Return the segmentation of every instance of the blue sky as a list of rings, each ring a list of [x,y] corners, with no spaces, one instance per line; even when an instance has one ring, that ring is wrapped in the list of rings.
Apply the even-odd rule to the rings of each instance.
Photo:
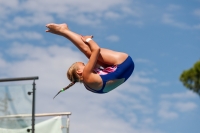
[[[196,133],[200,132],[199,126],[200,120],[199,112],[200,110],[199,97],[185,88],[179,80],[181,72],[192,67],[194,63],[200,59],[200,0],[181,1],[183,0],[168,1],[154,0],[150,1],[144,0],[103,0],[99,1],[85,0],[62,0],[58,1],[48,0],[36,0],[32,1],[22,0],[12,0],[6,1],[0,0],[0,22],[1,26],[0,35],[0,78],[11,77],[39,76],[39,81],[37,81],[37,113],[65,112],[72,111],[71,122],[71,132],[76,133],[84,131],[90,133],[94,132],[99,133],[103,132],[110,133],[118,132],[135,133]],[[55,100],[51,100],[58,90],[69,83],[66,77],[66,71],[71,64],[76,61],[88,61],[67,39],[49,33],[45,33],[46,28],[45,25],[52,22],[57,23],[67,23],[70,29],[82,35],[94,35],[94,40],[102,47],[125,52],[129,54],[133,59],[135,63],[135,71],[129,80],[118,88],[107,94],[103,95],[94,94],[88,91],[80,84],[74,86],[64,93],[59,95]]]

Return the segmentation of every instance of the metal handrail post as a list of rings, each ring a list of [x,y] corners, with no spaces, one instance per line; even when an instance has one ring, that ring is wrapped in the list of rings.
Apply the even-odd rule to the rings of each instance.
[[[34,79],[33,84],[33,90],[32,95],[33,93],[33,97],[32,101],[33,99],[32,104],[32,133],[35,133],[35,92],[36,88],[35,85],[36,87],[35,81]]]

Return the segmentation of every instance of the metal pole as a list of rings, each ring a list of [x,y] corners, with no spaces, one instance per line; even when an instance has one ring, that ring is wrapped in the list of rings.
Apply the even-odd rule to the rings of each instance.
[[[5,82],[18,81],[31,80],[36,80],[40,78],[36,76],[34,77],[22,77],[14,78],[10,78],[0,79],[0,82]]]
[[[49,113],[35,114],[35,117],[42,117],[57,116],[66,116],[67,115],[68,116],[72,114],[71,112],[61,112],[59,113]],[[5,118],[21,118],[32,117],[32,114],[20,114],[16,115],[12,115],[0,116],[0,119]]]
[[[36,87],[35,81],[34,79],[33,84],[33,93],[32,91],[33,95],[33,97],[32,101],[33,99],[32,104],[32,133],[35,133],[35,92],[36,88],[35,85]]]

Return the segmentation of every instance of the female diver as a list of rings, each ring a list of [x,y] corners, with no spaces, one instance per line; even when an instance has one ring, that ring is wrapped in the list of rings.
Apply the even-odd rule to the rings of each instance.
[[[67,76],[68,78],[71,82],[68,86],[59,91],[57,95],[54,98],[61,92],[64,91],[75,84],[77,82],[82,82],[87,90],[88,90],[95,93],[106,93],[114,89],[126,81],[131,75],[134,69],[134,63],[131,58],[128,54],[107,49],[101,48],[98,45],[92,38],[94,37],[92,36],[82,36],[75,33],[70,30],[66,24],[57,24],[51,23],[46,25],[47,28],[49,28],[45,31],[48,32],[59,35],[65,37],[71,41],[89,60],[87,64],[85,64],[81,62],[76,62],[69,68],[67,72]]]

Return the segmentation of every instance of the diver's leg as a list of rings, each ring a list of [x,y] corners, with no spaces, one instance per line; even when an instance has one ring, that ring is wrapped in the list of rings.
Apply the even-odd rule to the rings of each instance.
[[[79,34],[73,32],[69,30],[66,24],[47,24],[47,28],[50,28],[46,31],[49,32],[66,37],[68,39],[82,52],[89,58],[91,54],[91,50],[90,50],[89,46],[84,43],[81,38],[81,35],[77,35]],[[102,64],[111,65],[115,65],[120,64],[126,59],[128,55],[124,53],[118,52],[112,50],[101,48],[100,55],[98,59],[98,63],[102,65]]]

